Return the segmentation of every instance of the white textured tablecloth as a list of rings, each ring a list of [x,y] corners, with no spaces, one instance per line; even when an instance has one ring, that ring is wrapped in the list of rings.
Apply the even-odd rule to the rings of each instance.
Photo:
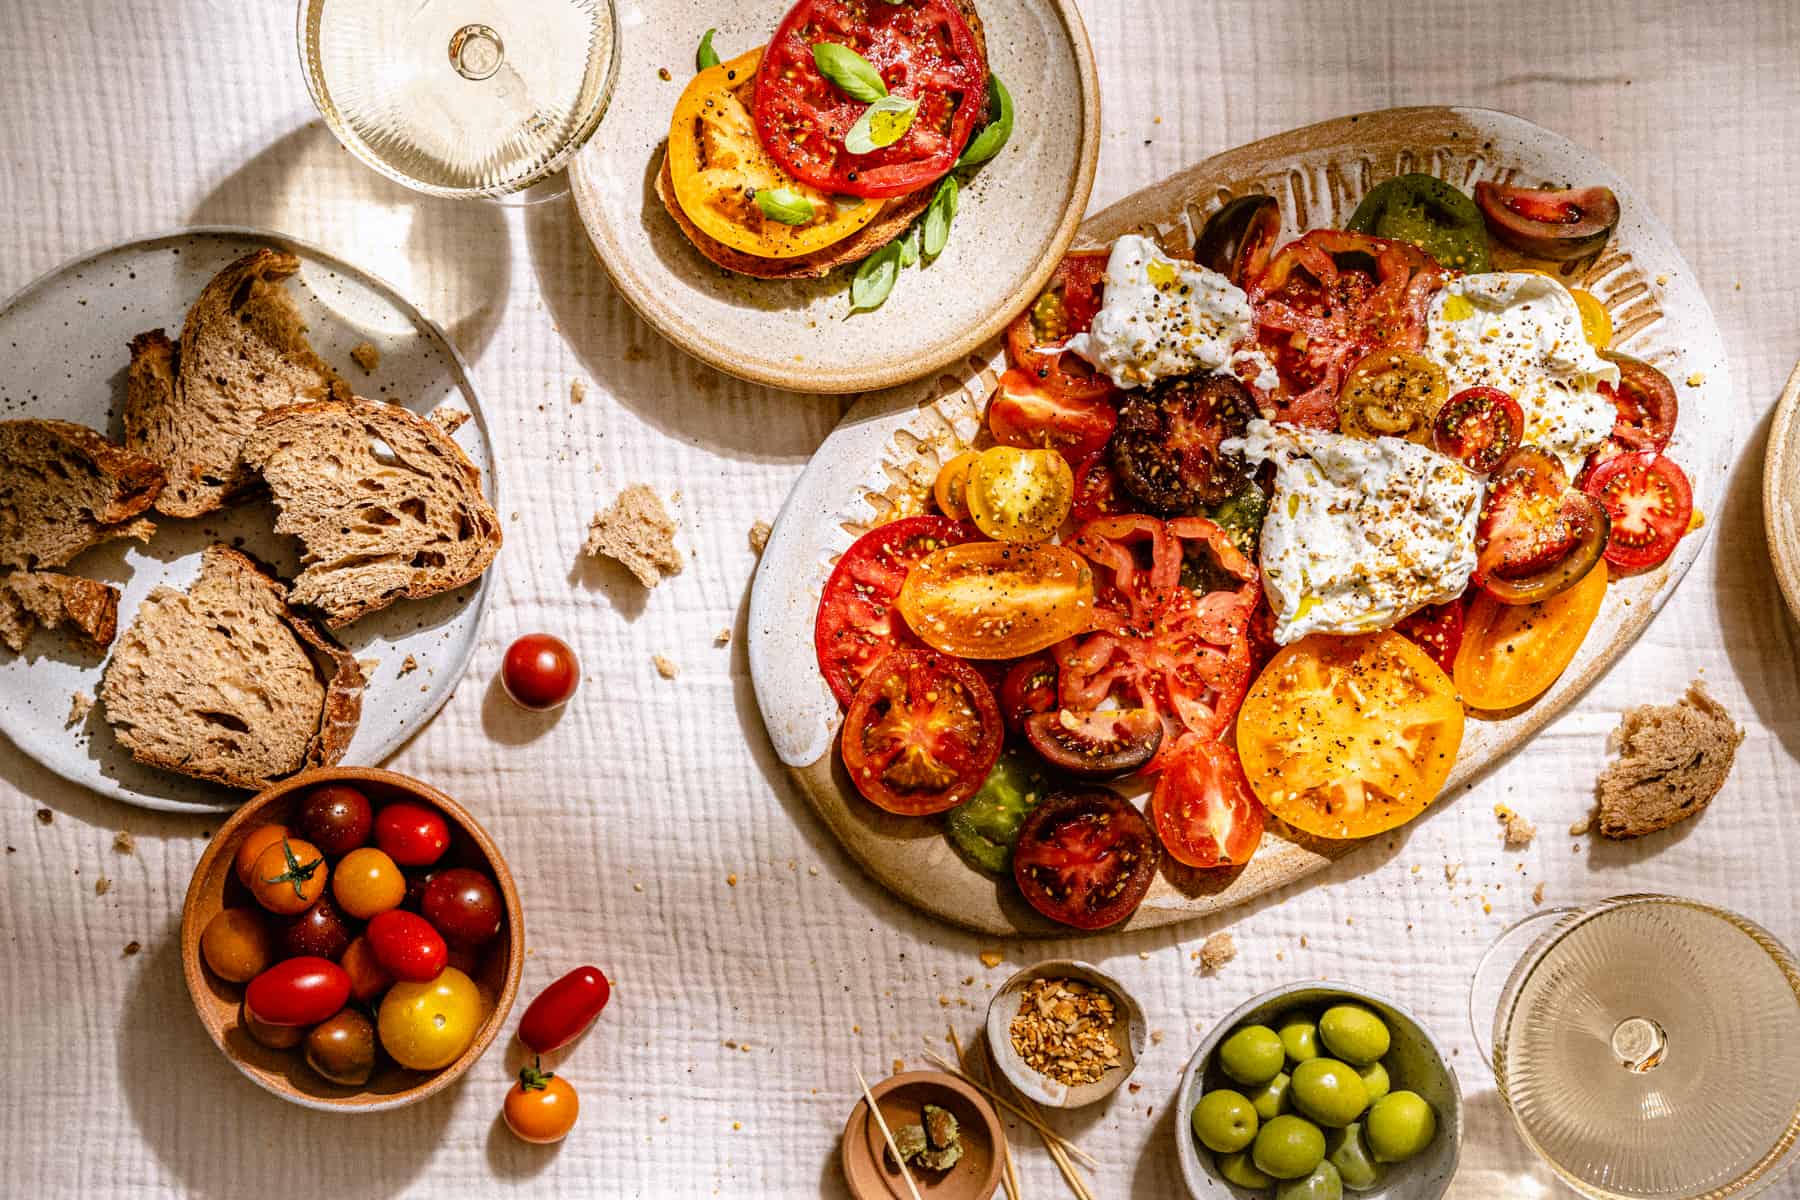
[[[861,876],[785,781],[761,730],[742,651],[752,520],[770,517],[843,402],[765,392],[712,373],[664,345],[614,293],[565,203],[521,211],[419,199],[372,174],[339,149],[312,111],[296,60],[292,5],[279,0],[5,0],[6,67],[0,79],[0,294],[97,244],[188,223],[255,223],[320,243],[387,277],[448,329],[477,369],[502,466],[506,544],[479,654],[451,704],[391,765],[435,781],[480,815],[509,857],[526,905],[529,951],[521,1000],[579,961],[601,965],[617,987],[599,1028],[563,1068],[584,1097],[580,1127],[560,1148],[517,1144],[496,1119],[510,1060],[496,1048],[451,1092],[399,1113],[349,1120],[290,1107],[241,1079],[207,1041],[182,988],[175,932],[188,875],[216,821],[162,817],[84,794],[0,743],[0,1067],[0,1194],[443,1195],[841,1195],[836,1141],[853,1096],[852,1062],[875,1078],[954,1024],[970,1036],[993,986],[1020,963],[1068,952],[1106,964],[1136,992],[1158,1033],[1127,1093],[1058,1122],[1099,1160],[1095,1196],[1177,1196],[1172,1093],[1197,1033],[1245,996],[1297,977],[1349,979],[1396,996],[1455,1046],[1469,1124],[1457,1197],[1533,1197],[1557,1191],[1516,1137],[1467,1032],[1466,981],[1489,939],[1532,908],[1635,890],[1670,890],[1730,905],[1800,943],[1800,829],[1794,799],[1800,716],[1795,633],[1766,564],[1758,487],[1767,415],[1800,349],[1800,10],[1789,0],[1394,5],[1300,0],[1087,0],[1106,125],[1095,208],[1213,151],[1336,114],[1424,101],[1497,106],[1552,127],[1609,159],[1672,229],[1719,316],[1738,388],[1739,462],[1702,559],[1642,640],[1576,708],[1474,790],[1315,879],[1209,925],[1059,944],[1005,943],[1006,964],[985,970],[979,941],[916,917]],[[1749,731],[1733,777],[1710,813],[1675,832],[1619,848],[1570,838],[1622,706],[1673,697],[1699,674]],[[689,570],[646,596],[618,570],[576,563],[586,518],[625,483],[677,493]],[[506,642],[541,627],[572,641],[587,671],[581,698],[557,720],[527,719],[489,684]],[[1014,1130],[1028,1196],[1066,1194],[1033,1135]],[[1240,957],[1216,976],[1200,977],[1191,953],[1209,931],[1234,931]],[[1502,800],[1539,824],[1529,849],[1504,851],[1491,807]],[[674,681],[657,676],[654,653],[680,665]],[[113,849],[117,829],[135,833],[134,854]],[[590,384],[584,405],[568,403],[573,379]],[[654,21],[655,0],[622,0]]]

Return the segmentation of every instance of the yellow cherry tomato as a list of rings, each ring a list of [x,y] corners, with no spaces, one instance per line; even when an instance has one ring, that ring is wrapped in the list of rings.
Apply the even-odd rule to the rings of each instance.
[[[1464,637],[1453,665],[1453,679],[1464,701],[1472,708],[1493,712],[1515,708],[1536,698],[1552,685],[1575,655],[1599,611],[1609,583],[1606,565],[1598,564],[1574,586],[1541,601],[1524,605],[1505,605],[1478,591],[1466,615]]]
[[[997,542],[973,542],[937,550],[910,569],[896,603],[913,632],[934,649],[968,659],[1011,659],[1031,654],[1088,629],[1092,620],[1095,584],[1088,562],[1068,547],[1054,544],[1031,546]]]
[[[265,849],[287,836],[289,831],[282,824],[268,824],[253,829],[240,842],[234,856],[234,871],[239,881],[247,888],[251,887],[254,876],[253,869],[257,859]]]
[[[262,913],[250,907],[223,908],[208,922],[201,935],[201,951],[207,966],[216,974],[229,982],[246,983],[264,970],[274,959],[273,939]]]
[[[283,835],[265,847],[254,861],[248,886],[258,903],[270,911],[284,915],[295,915],[308,909],[324,892],[330,874],[322,853],[313,843]]]
[[[477,986],[463,971],[448,966],[431,982],[396,982],[383,997],[378,1016],[378,1029],[382,1046],[399,1065],[416,1070],[437,1070],[456,1060],[473,1041],[485,1017],[485,1004]]]
[[[543,1071],[540,1065],[530,1065],[521,1069],[517,1083],[510,1089],[504,1101],[503,1114],[507,1126],[521,1140],[535,1144],[550,1144],[561,1140],[572,1128],[578,1116],[579,1102],[575,1089],[565,1080],[551,1072]]]
[[[968,450],[956,456],[942,466],[933,485],[933,494],[940,512],[944,515],[959,520],[967,520],[971,516],[966,498],[966,488],[970,472],[977,460],[981,457],[980,451]]]
[[[404,899],[407,885],[404,874],[388,854],[377,848],[365,846],[352,850],[341,859],[333,873],[332,889],[339,907],[350,916],[365,921],[381,912],[399,907]]]
[[[1571,288],[1570,292],[1576,302],[1580,315],[1582,329],[1585,338],[1597,351],[1609,348],[1613,330],[1611,318],[1606,308],[1596,296],[1584,289]]]
[[[1073,496],[1073,475],[1066,460],[1055,450],[996,446],[981,453],[969,472],[965,495],[971,519],[985,534],[1001,541],[1021,543],[1049,542],[1069,514]]]
[[[1420,355],[1397,349],[1378,349],[1359,360],[1346,376],[1339,393],[1340,430],[1345,434],[1366,439],[1391,436],[1428,444],[1432,441],[1432,422],[1447,397],[1447,376],[1441,367]]]

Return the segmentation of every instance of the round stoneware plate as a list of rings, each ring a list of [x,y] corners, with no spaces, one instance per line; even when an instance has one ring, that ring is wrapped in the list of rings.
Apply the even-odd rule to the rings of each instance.
[[[1002,152],[966,180],[946,250],[930,265],[905,269],[883,307],[850,316],[848,293],[853,268],[841,268],[822,280],[777,281],[735,275],[710,263],[685,238],[654,193],[673,107],[694,72],[697,45],[708,27],[717,27],[714,45],[723,60],[767,42],[792,0],[753,0],[727,5],[699,0],[660,0],[653,5],[621,5],[620,78],[607,117],[569,169],[571,192],[593,245],[620,292],[648,323],[686,352],[725,372],[756,382],[797,391],[844,393],[891,387],[925,375],[979,348],[1037,293],[1062,255],[1086,207],[1099,151],[1099,93],[1091,51],[1074,0],[979,0],[991,67],[1016,100],[1015,130]]]
[[[1466,190],[1479,179],[1607,185],[1617,193],[1623,211],[1618,229],[1602,256],[1575,281],[1605,302],[1615,326],[1614,348],[1657,365],[1674,382],[1682,408],[1669,454],[1688,472],[1702,519],[1716,511],[1733,448],[1732,393],[1721,337],[1696,279],[1660,224],[1607,164],[1555,134],[1508,114],[1476,109],[1414,108],[1337,119],[1227,151],[1116,203],[1083,223],[1077,246],[1104,246],[1126,231],[1157,235],[1176,256],[1188,255],[1198,226],[1230,196],[1254,191],[1274,195],[1282,205],[1284,238],[1309,228],[1342,225],[1369,187],[1400,172],[1428,171]],[[827,439],[791,492],[759,567],[752,598],[749,654],[757,695],[775,748],[827,824],[874,877],[910,903],[955,924],[988,933],[1071,934],[1031,912],[1008,883],[998,885],[966,866],[943,838],[938,821],[894,817],[861,800],[843,773],[834,745],[841,715],[817,668],[811,638],[818,599],[833,562],[861,530],[930,483],[940,462],[965,448],[978,431],[1002,354],[995,343],[940,377],[861,399]],[[1616,580],[1573,663],[1535,704],[1504,714],[1471,714],[1456,767],[1442,793],[1447,798],[1569,706],[1639,635],[1700,552],[1705,524],[1658,569]],[[1253,860],[1235,873],[1192,871],[1169,860],[1126,929],[1156,926],[1216,912],[1309,874],[1358,844],[1302,839],[1273,826]]]
[[[1765,453],[1763,491],[1765,532],[1778,581],[1791,613],[1800,620],[1800,367],[1796,367],[1789,379],[1772,417]]]
[[[271,245],[297,254],[302,269],[286,283],[308,323],[311,344],[362,396],[393,401],[423,415],[443,405],[471,414],[454,437],[482,473],[486,494],[497,505],[492,451],[478,394],[461,358],[441,331],[384,282],[318,249],[272,233],[236,228],[201,228],[142,239],[92,253],[42,276],[0,308],[0,419],[55,418],[86,424],[118,440],[131,336],[159,326],[177,338],[187,309],[216,271],[252,249]],[[217,811],[247,800],[248,794],[137,764],[115,740],[98,704],[81,721],[69,722],[74,694],[98,697],[104,661],[71,649],[57,632],[39,629],[21,656],[0,646],[0,729],[24,752],[72,782],[135,805],[173,811]],[[335,633],[362,662],[368,679],[360,724],[343,763],[374,766],[388,758],[444,704],[472,655],[490,573],[471,585],[421,601],[402,601]],[[67,569],[121,588],[120,631],[129,624],[145,594],[160,584],[183,589],[197,576],[201,549],[215,540],[241,546],[290,579],[298,568],[296,544],[273,532],[273,508],[265,499],[186,521],[157,517],[157,533],[147,545],[121,539],[95,547]],[[381,361],[371,373],[356,365],[349,352],[365,341],[377,347]]]

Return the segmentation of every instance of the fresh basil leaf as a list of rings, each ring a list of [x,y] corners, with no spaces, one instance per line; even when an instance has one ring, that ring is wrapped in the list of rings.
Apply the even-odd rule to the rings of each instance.
[[[922,220],[922,250],[925,258],[935,258],[941,253],[947,242],[951,224],[957,212],[959,201],[959,189],[955,176],[945,176],[940,182]]]
[[[765,216],[774,221],[788,225],[800,225],[811,221],[816,213],[812,202],[792,189],[783,187],[772,189],[758,189],[755,194],[756,203]]]
[[[900,255],[900,266],[905,267],[915,266],[920,260],[921,254],[922,231],[920,222],[916,221],[911,224],[906,232],[898,241],[901,248]]]
[[[902,248],[900,240],[889,243],[863,261],[854,276],[851,288],[851,313],[877,308],[885,301],[893,289],[902,265]]]
[[[895,96],[886,96],[871,104],[846,134],[844,140],[845,149],[852,154],[867,154],[898,142],[909,130],[917,111],[918,104],[916,100]]]
[[[888,90],[877,68],[855,50],[846,46],[830,42],[818,42],[812,48],[813,58],[821,73],[850,97],[865,103],[872,103],[888,95]]]
[[[988,77],[987,102],[988,122],[971,138],[957,162],[958,167],[973,166],[987,161],[997,155],[1009,139],[1014,125],[1014,106],[1010,94],[997,76],[991,73]]]
[[[697,69],[705,70],[720,64],[720,59],[712,44],[714,36],[718,30],[714,28],[709,28],[705,33],[700,41],[696,56]]]

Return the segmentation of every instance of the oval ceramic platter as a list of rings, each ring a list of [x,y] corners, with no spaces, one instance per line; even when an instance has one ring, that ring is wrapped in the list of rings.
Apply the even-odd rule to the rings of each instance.
[[[31,283],[0,309],[0,419],[58,418],[85,424],[119,440],[130,337],[158,327],[177,338],[188,307],[218,270],[257,247],[274,246],[297,254],[303,266],[286,284],[307,322],[311,345],[364,397],[397,402],[422,415],[444,405],[471,415],[454,437],[479,469],[490,501],[497,503],[492,450],[477,390],[448,338],[389,285],[320,249],[275,234],[240,228],[197,228],[139,240],[91,253]],[[105,661],[72,650],[55,631],[38,630],[20,656],[0,646],[0,731],[43,765],[74,782],[135,805],[172,811],[214,812],[240,803],[250,795],[138,764],[114,739],[97,703],[84,719],[70,721],[75,693],[97,697]],[[343,763],[379,764],[399,749],[446,701],[472,655],[490,573],[471,585],[421,601],[402,601],[335,633],[362,660],[367,681],[359,727]],[[121,539],[89,550],[68,569],[121,588],[120,630],[128,626],[145,594],[158,585],[185,588],[198,573],[201,548],[216,540],[241,546],[290,579],[298,568],[296,545],[273,531],[273,507],[263,499],[187,521],[156,516],[157,533],[146,545]],[[375,370],[364,371],[349,352],[366,341],[381,354]]]
[[[1697,510],[1709,514],[1718,504],[1733,445],[1733,400],[1722,341],[1698,284],[1665,230],[1611,168],[1559,136],[1511,115],[1477,109],[1414,108],[1336,119],[1228,151],[1117,203],[1085,221],[1077,245],[1103,246],[1127,231],[1157,236],[1171,253],[1185,258],[1204,219],[1233,195],[1266,191],[1281,202],[1284,238],[1309,228],[1342,225],[1369,187],[1400,172],[1426,171],[1467,190],[1478,180],[1610,186],[1620,197],[1623,219],[1602,257],[1575,282],[1599,295],[1614,319],[1616,348],[1661,367],[1677,385],[1682,416],[1670,453],[1690,474]],[[774,747],[826,823],[871,875],[913,905],[957,925],[992,934],[1072,934],[1031,912],[1008,882],[999,885],[964,865],[932,821],[891,816],[864,801],[848,783],[835,748],[840,713],[817,668],[811,637],[818,598],[833,563],[861,530],[914,499],[945,461],[975,437],[1003,355],[994,344],[936,380],[862,398],[825,442],[792,490],[764,555],[752,594],[749,655],[757,693]],[[1670,594],[1701,548],[1704,526],[1659,569],[1617,581],[1572,665],[1538,702],[1510,714],[1470,715],[1457,765],[1442,794],[1448,797],[1559,714],[1630,645]],[[1237,873],[1193,871],[1168,861],[1126,929],[1151,927],[1207,915],[1304,877],[1359,844],[1304,839],[1275,823],[1252,861]]]
[[[1091,50],[1074,0],[979,0],[991,67],[1015,97],[1015,128],[1001,154],[971,174],[961,172],[965,185],[946,249],[933,263],[904,270],[886,303],[873,312],[849,313],[850,267],[818,280],[767,280],[736,275],[711,264],[683,236],[653,191],[675,103],[693,73],[697,44],[710,26],[722,60],[766,43],[793,0],[660,0],[654,5],[621,5],[621,78],[603,125],[569,167],[570,190],[593,245],[620,292],[649,324],[686,352],[727,373],[755,382],[802,392],[861,392],[916,380],[981,348],[1041,289],[1073,236],[1086,206],[1099,150],[1099,94]]]

